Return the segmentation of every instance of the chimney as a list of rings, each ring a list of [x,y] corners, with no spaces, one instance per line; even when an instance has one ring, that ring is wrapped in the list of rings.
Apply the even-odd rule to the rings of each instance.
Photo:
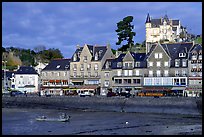
[[[79,43],[76,47],[78,50],[80,47]]]

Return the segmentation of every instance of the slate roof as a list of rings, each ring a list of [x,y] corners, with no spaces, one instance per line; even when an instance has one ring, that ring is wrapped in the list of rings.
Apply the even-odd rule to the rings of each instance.
[[[149,14],[149,12],[146,19],[146,23],[150,23],[151,21]]]
[[[172,20],[172,25],[179,25],[179,20]]]
[[[196,51],[198,54],[201,49],[202,51],[202,46],[200,44],[196,44],[191,48],[190,52],[189,57],[190,60],[192,56],[192,51]]]
[[[71,59],[54,59],[56,60],[52,60],[42,71],[51,71],[56,70],[65,71],[66,69],[70,70],[70,63]]]
[[[171,60],[170,67],[174,67],[175,65],[175,59],[180,59],[180,66],[182,63],[182,59],[188,59],[188,53],[191,48],[193,45],[193,43],[176,43],[174,44],[161,44],[162,46],[170,57],[171,57]],[[179,57],[179,53],[186,53],[186,56],[184,57]]]
[[[122,53],[117,57],[119,58],[112,59],[108,59],[106,60],[102,69],[105,69],[106,63],[106,62],[110,62],[111,64],[110,68],[111,67],[113,69],[122,69],[122,64],[120,68],[119,66],[118,68],[117,63],[120,62],[122,63],[123,58],[125,57],[126,53]],[[146,62],[145,57],[146,59],[146,54],[144,53],[138,53],[130,52],[135,61],[136,62],[140,62],[140,68],[142,68],[146,67]]]
[[[16,72],[15,74],[34,74],[38,75],[38,74],[34,68],[29,66],[21,66]]]
[[[93,62],[96,54],[97,52],[98,56],[99,54],[98,59],[97,61],[100,61],[103,57],[106,52],[107,48],[106,46],[99,46],[87,45],[88,48],[92,56],[92,60]],[[80,59],[78,55],[78,53],[82,51],[84,47],[80,47],[78,50],[77,48],[71,59],[72,62],[78,62]],[[77,60],[75,61],[73,60],[74,56],[75,53],[77,56]]]
[[[159,25],[162,25],[161,19],[151,19],[151,23],[152,27],[159,27]]]

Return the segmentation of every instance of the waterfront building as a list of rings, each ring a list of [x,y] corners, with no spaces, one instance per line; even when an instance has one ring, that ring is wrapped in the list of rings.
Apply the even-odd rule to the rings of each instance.
[[[89,45],[86,44],[82,47],[78,46],[71,59],[70,66],[70,80],[73,85],[77,85],[79,90],[80,90],[80,85],[83,85],[83,89],[86,90],[94,90],[95,93],[94,94],[100,95],[101,87],[101,71],[104,64],[107,58],[108,59],[114,58],[114,56],[111,50],[110,45],[105,46]],[[90,89],[90,85],[91,87],[93,89]],[[85,87],[88,86],[87,88]]]
[[[149,53],[148,53],[146,58],[147,60],[147,65],[148,73],[145,75],[144,80],[143,90],[146,90],[165,91],[167,94],[169,91],[174,92],[177,94],[183,95],[185,90],[188,85],[188,54],[190,49],[193,45],[193,43],[179,43],[169,44],[171,43],[165,44],[161,44],[159,43],[152,46]]]
[[[34,67],[36,71],[40,76],[42,71],[48,64],[49,63],[46,63],[38,62],[38,65]]]
[[[106,91],[107,89],[108,88],[112,88],[112,91],[115,92],[133,92],[133,94],[139,91],[141,91],[143,83],[143,77],[146,70],[146,59],[145,61],[146,54],[144,53],[136,53],[128,51],[129,52],[123,53],[122,53],[115,59],[108,59],[105,64],[102,72],[105,78],[107,74],[104,74],[109,72],[109,77],[108,77],[103,81],[101,81],[105,84],[102,84],[102,92],[103,90]],[[109,83],[110,87],[108,87],[107,88],[107,83]],[[110,68],[112,69],[110,72]]]
[[[53,59],[55,60],[51,60],[51,61],[43,70],[42,68],[41,79],[42,84],[41,87],[41,95],[49,94],[54,95],[62,95],[66,93],[66,89],[70,86],[68,86],[70,82],[70,59]]]
[[[162,41],[175,42],[179,42],[187,40],[187,32],[186,28],[181,25],[180,20],[176,19],[177,20],[171,19],[170,20],[166,14],[164,17],[158,19],[154,19],[150,17],[149,13],[148,13],[145,24],[146,30],[146,45],[147,45],[146,49],[146,53],[148,53],[150,51],[152,43],[154,43]]]
[[[16,72],[14,76],[14,83],[15,87],[13,87],[13,88],[22,92],[26,91],[32,93],[37,93],[38,91],[38,84],[39,76],[38,74],[33,67],[27,66],[20,66],[20,67]]]
[[[189,74],[189,85],[187,89],[188,96],[201,96],[202,94],[202,45],[198,44],[195,44],[191,49],[189,55],[188,65],[189,67],[188,66],[189,72],[188,70]]]

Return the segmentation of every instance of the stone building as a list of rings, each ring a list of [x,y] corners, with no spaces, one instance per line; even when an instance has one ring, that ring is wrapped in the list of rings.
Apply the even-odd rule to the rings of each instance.
[[[146,45],[147,45],[146,49],[146,53],[148,53],[151,47],[151,44],[154,43],[167,40],[167,41],[172,42],[179,42],[183,41],[187,39],[187,33],[186,28],[181,25],[180,20],[177,20],[169,19],[167,15],[159,19],[154,19],[150,18],[150,17],[149,13],[148,13],[145,24],[146,30]]]
[[[104,46],[97,46],[89,45],[85,44],[83,47],[77,46],[77,48],[71,59],[70,66],[70,80],[74,85],[78,85],[79,88],[81,87],[79,85],[86,85],[90,87],[90,85],[94,85],[91,87],[95,89],[92,90],[95,90],[95,94],[100,94],[101,80],[101,70],[107,58],[108,59],[114,58],[114,56],[111,50],[110,45]]]
[[[201,96],[202,94],[202,46],[198,44],[195,44],[191,49],[189,55],[188,65],[189,67],[188,66],[189,72],[188,70],[189,74],[189,85],[187,89],[188,96]]]
[[[66,90],[69,86],[68,86],[70,82],[70,61],[72,60],[68,59],[54,59],[42,70],[41,77],[42,84],[41,87],[41,93],[43,96],[46,92],[46,94],[57,95],[61,95],[65,94]]]

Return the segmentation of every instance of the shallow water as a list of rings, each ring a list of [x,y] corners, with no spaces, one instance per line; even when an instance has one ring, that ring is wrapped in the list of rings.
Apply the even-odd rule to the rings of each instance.
[[[5,135],[69,135],[73,134],[75,135],[79,134],[94,135],[159,135],[170,134],[168,135],[177,134],[202,134],[202,116],[195,116],[165,114],[148,114],[136,113],[114,112],[106,112],[84,111],[64,110],[44,109],[6,108],[2,108],[2,134]],[[48,117],[58,117],[62,112],[66,112],[67,114],[71,116],[70,122],[44,122],[35,120],[36,117],[44,115]]]

